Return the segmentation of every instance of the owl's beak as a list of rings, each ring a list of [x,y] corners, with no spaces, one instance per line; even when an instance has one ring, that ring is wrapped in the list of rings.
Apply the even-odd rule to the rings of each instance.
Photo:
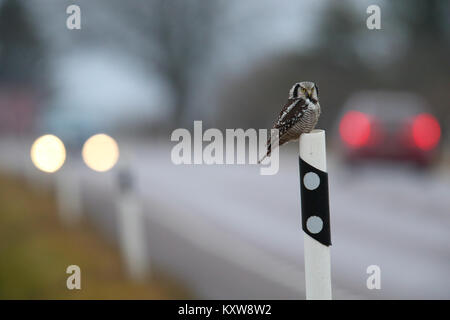
[[[307,91],[307,96],[310,100],[312,97],[313,93],[313,89],[311,89]]]

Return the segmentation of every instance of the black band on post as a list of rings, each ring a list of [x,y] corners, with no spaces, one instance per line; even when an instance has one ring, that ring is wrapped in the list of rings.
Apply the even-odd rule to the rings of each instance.
[[[131,174],[130,170],[123,168],[118,172],[118,183],[119,189],[121,193],[127,193],[131,191],[133,187],[133,178]]]
[[[322,171],[312,166],[299,157],[300,183],[301,208],[302,216],[302,229],[310,236],[325,246],[331,246],[329,202],[328,179],[327,172]]]

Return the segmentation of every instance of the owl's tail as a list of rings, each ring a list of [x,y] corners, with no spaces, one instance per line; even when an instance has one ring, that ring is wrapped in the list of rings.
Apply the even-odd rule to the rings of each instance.
[[[284,144],[285,141],[282,139],[280,142],[278,135],[273,138],[272,140],[272,137],[269,137],[266,144],[267,145],[267,149],[266,153],[258,162],[258,164],[262,164],[260,163],[266,158],[271,156],[271,152],[283,144]]]
[[[271,152],[281,145],[278,140],[277,138],[276,140],[272,141],[275,143],[271,144],[273,143],[269,140],[268,139],[267,146],[267,151],[265,155],[258,161],[258,164],[262,164],[260,163],[266,158],[271,156]]]
[[[258,164],[262,164],[261,163],[266,157],[270,157],[271,153],[271,146],[270,142],[267,146],[267,151],[265,155],[258,161]]]

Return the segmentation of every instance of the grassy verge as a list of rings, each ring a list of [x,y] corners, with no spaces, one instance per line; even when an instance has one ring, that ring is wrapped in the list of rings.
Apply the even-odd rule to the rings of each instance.
[[[75,228],[64,228],[59,223],[53,197],[50,192],[38,192],[30,190],[24,183],[0,174],[0,299],[169,299],[188,298],[188,293],[172,280],[157,273],[154,278],[143,283],[134,283],[126,279],[118,250],[111,246],[85,223]],[[68,290],[66,286],[66,267],[73,264],[81,267],[81,290]]]

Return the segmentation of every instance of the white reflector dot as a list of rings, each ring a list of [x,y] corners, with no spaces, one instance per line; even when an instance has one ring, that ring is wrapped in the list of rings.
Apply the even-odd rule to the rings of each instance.
[[[303,180],[304,186],[309,190],[314,190],[318,188],[320,184],[320,178],[316,173],[312,172],[309,172],[305,174]]]
[[[321,218],[317,216],[312,216],[310,217],[309,217],[306,223],[308,231],[313,234],[316,234],[320,232],[323,228],[323,222]]]

